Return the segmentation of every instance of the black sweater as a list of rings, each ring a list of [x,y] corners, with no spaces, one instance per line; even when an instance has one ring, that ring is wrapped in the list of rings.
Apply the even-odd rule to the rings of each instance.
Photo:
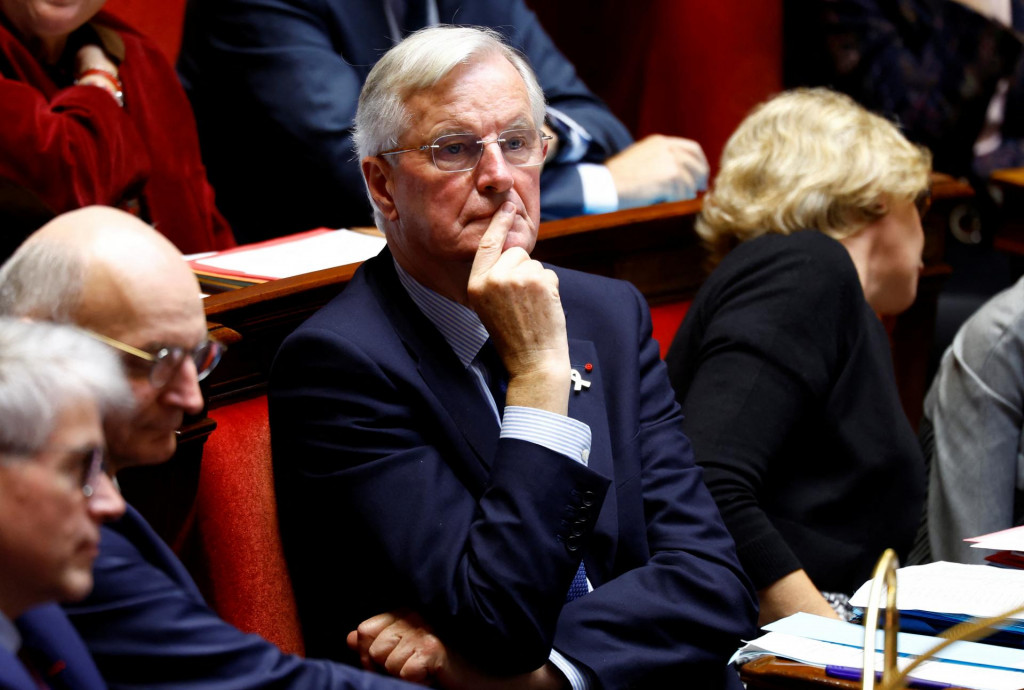
[[[722,261],[700,290],[668,353],[667,364],[685,416],[684,428],[705,471],[705,479],[737,544],[741,561],[758,590],[802,567],[820,590],[849,593],[869,578],[875,562],[887,546],[906,556],[918,524],[924,492],[924,466],[916,438],[902,410],[896,388],[886,332],[865,300],[853,262],[842,244],[814,230],[787,235],[767,235],[741,244]]]

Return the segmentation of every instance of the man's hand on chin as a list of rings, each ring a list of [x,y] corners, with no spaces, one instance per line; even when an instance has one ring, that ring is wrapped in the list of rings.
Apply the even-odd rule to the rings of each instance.
[[[468,284],[468,301],[488,331],[509,375],[506,404],[538,408],[567,415],[569,388],[568,379],[570,368],[565,318],[559,295],[557,274],[531,258],[523,248],[513,247],[503,251],[505,240],[516,218],[515,206],[506,201],[494,215],[477,249]]]

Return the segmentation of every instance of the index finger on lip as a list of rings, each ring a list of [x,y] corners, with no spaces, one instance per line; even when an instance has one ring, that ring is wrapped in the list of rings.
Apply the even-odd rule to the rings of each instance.
[[[494,215],[482,237],[478,246],[471,271],[471,276],[485,272],[496,264],[502,253],[505,241],[515,219],[516,211],[514,204],[510,202],[505,202]]]

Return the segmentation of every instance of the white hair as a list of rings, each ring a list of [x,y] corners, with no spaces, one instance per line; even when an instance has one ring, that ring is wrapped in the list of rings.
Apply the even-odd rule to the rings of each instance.
[[[9,452],[31,455],[39,451],[54,432],[60,414],[71,406],[85,402],[95,402],[102,417],[126,414],[133,404],[133,397],[119,358],[112,349],[73,326],[4,318],[0,318],[0,455]]]
[[[500,55],[510,62],[525,82],[535,126],[539,128],[544,121],[545,105],[543,92],[526,58],[507,44],[499,33],[486,27],[440,25],[419,30],[409,36],[386,53],[371,70],[361,91],[355,121],[354,139],[358,158],[373,156],[398,145],[399,138],[410,125],[405,103],[414,93],[433,87],[458,66],[484,56]],[[378,226],[383,228],[383,220],[374,204],[374,216]]]

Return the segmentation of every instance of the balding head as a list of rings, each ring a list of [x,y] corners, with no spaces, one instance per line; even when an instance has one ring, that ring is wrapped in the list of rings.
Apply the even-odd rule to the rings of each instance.
[[[0,270],[0,313],[57,321],[71,321],[104,333],[109,321],[117,319],[120,311],[133,301],[150,297],[153,289],[174,289],[193,302],[199,290],[195,279],[176,248],[162,235],[136,217],[113,208],[93,206],[62,214],[29,237]]]
[[[206,328],[197,281],[175,247],[151,227],[127,213],[107,207],[89,207],[61,215],[30,236],[0,270],[0,314],[73,323],[154,355],[164,348],[194,348],[205,340]],[[175,434],[185,413],[198,413],[202,408],[195,366],[188,358],[166,385],[155,387],[148,376],[152,364],[130,354],[124,358],[138,410],[134,420],[106,430],[113,464],[116,468],[166,461],[175,451]]]

